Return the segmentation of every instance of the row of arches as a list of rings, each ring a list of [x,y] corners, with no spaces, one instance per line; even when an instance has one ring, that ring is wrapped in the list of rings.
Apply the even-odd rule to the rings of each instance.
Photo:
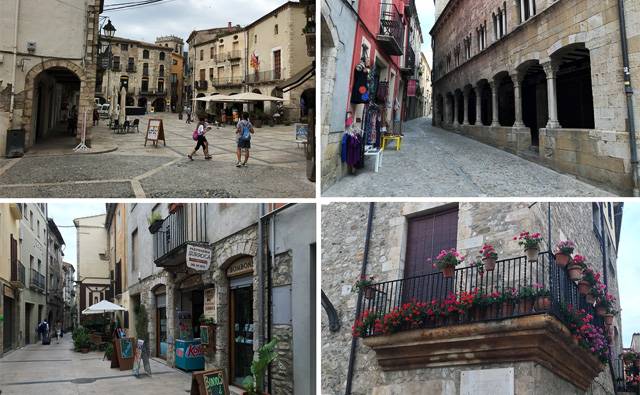
[[[528,127],[531,131],[531,145],[535,147],[539,146],[539,129],[546,128],[595,129],[595,124],[590,61],[590,53],[583,43],[577,43],[565,47],[557,51],[548,62],[542,63],[537,60],[528,60],[522,63],[512,71],[500,71],[491,78],[480,79],[474,84],[469,83],[461,87],[445,93],[438,93],[435,99],[435,114],[436,124],[456,127],[462,125],[501,127]]]

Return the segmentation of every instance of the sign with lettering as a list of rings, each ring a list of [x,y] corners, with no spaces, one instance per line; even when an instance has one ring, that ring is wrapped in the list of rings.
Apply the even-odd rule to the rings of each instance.
[[[211,248],[207,247],[202,247],[189,244],[187,245],[186,260],[186,266],[195,270],[201,271],[205,271],[209,269],[211,261],[212,252]]]
[[[190,344],[186,350],[185,357],[188,358],[198,358],[203,356],[204,354],[204,350],[202,344]]]
[[[163,141],[166,147],[166,143],[164,133],[163,123],[162,119],[149,119],[148,124],[147,131],[145,137],[145,147],[148,141],[152,141],[156,147],[159,140]]]
[[[514,368],[500,368],[498,369],[486,369],[465,371],[461,372],[460,395],[492,394],[493,395],[514,395],[515,391]]]
[[[203,313],[206,318],[212,318],[215,320],[217,316],[216,297],[215,288],[209,288],[204,290],[204,300]]]
[[[413,79],[409,79],[407,83],[407,96],[410,97],[414,97],[416,96],[417,88],[417,80]]]
[[[229,388],[225,376],[224,370],[217,369],[206,371],[194,372],[192,378],[191,395],[229,395]]]
[[[111,368],[118,368],[122,371],[132,369],[134,364],[134,350],[133,345],[135,341],[135,338],[127,338],[117,339],[117,338],[113,340],[114,348],[114,354],[111,361]]]
[[[307,141],[308,139],[308,132],[309,126],[308,124],[296,123],[295,126],[295,131],[296,141]]]
[[[133,368],[133,373],[136,377],[139,376],[139,373],[142,361],[142,351],[144,344],[144,340],[137,340],[137,347],[135,353]]]
[[[244,257],[246,258],[241,258],[236,261],[229,266],[227,270],[227,276],[231,277],[234,276],[238,276],[254,272],[253,271],[253,259],[250,257]]]

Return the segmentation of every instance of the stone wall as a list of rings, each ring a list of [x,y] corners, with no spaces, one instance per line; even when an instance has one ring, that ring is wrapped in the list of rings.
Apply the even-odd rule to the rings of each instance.
[[[364,254],[364,247],[369,207],[367,203],[334,203],[322,207],[322,289],[336,309],[341,327],[337,332],[330,332],[326,313],[322,313],[321,331],[322,339],[322,394],[341,394],[345,389],[351,340],[351,328],[355,315],[357,293],[352,292],[352,285],[359,277]],[[547,369],[532,362],[494,364],[478,366],[437,368],[384,372],[378,367],[374,351],[363,345],[358,338],[357,343],[352,391],[353,395],[372,394],[386,395],[403,393],[430,394],[457,394],[460,386],[460,372],[464,370],[509,367],[515,367],[516,394],[529,394],[530,388],[538,388],[540,394],[547,393],[580,394],[579,390]],[[523,256],[522,248],[512,238],[521,231],[541,232],[545,240],[541,250],[547,248],[547,203],[459,203],[457,249],[471,258],[476,257],[484,243],[493,244],[501,259]],[[407,217],[427,213],[453,204],[425,203],[376,203],[366,274],[375,276],[377,282],[403,278],[407,223]],[[578,246],[576,252],[587,256],[589,263],[602,272],[602,257],[593,229],[591,203],[551,203],[552,227],[552,244],[565,239],[574,240]],[[593,383],[588,394],[612,394],[612,381],[606,369]],[[610,274],[610,291],[617,296],[617,285],[614,276]],[[616,348],[621,348],[621,343],[616,338]]]
[[[278,356],[277,361],[272,365],[273,395],[292,395],[294,386],[293,377],[293,331],[291,325],[283,325],[281,324],[272,326],[272,338],[279,339],[276,348]],[[275,255],[275,260],[272,269],[272,283],[273,287],[292,285],[292,262],[293,256],[291,250]]]

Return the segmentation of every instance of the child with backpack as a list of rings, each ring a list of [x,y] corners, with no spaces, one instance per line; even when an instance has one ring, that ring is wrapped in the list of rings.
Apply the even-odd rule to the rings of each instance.
[[[208,160],[212,158],[209,154],[208,149],[208,143],[206,139],[205,135],[211,128],[210,126],[206,126],[205,121],[202,117],[198,123],[197,127],[193,133],[193,138],[197,143],[194,149],[191,153],[187,155],[189,159],[193,161],[193,155],[197,152],[200,147],[202,147],[206,159]]]
[[[246,111],[242,115],[242,119],[238,122],[237,126],[236,135],[238,136],[237,145],[237,160],[236,167],[246,166],[249,158],[249,155],[251,135],[255,133],[253,126],[249,120],[249,115]],[[245,157],[244,162],[241,162],[241,156],[242,150],[245,150]]]

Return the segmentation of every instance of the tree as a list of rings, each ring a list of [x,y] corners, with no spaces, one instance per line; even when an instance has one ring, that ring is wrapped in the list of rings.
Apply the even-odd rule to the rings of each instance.
[[[150,352],[149,349],[149,340],[148,325],[149,321],[147,312],[145,306],[141,303],[137,303],[134,308],[134,310],[136,317],[136,323],[135,325],[138,338],[139,339],[144,341],[141,357],[144,365],[145,372],[150,376],[152,374],[149,361]]]

